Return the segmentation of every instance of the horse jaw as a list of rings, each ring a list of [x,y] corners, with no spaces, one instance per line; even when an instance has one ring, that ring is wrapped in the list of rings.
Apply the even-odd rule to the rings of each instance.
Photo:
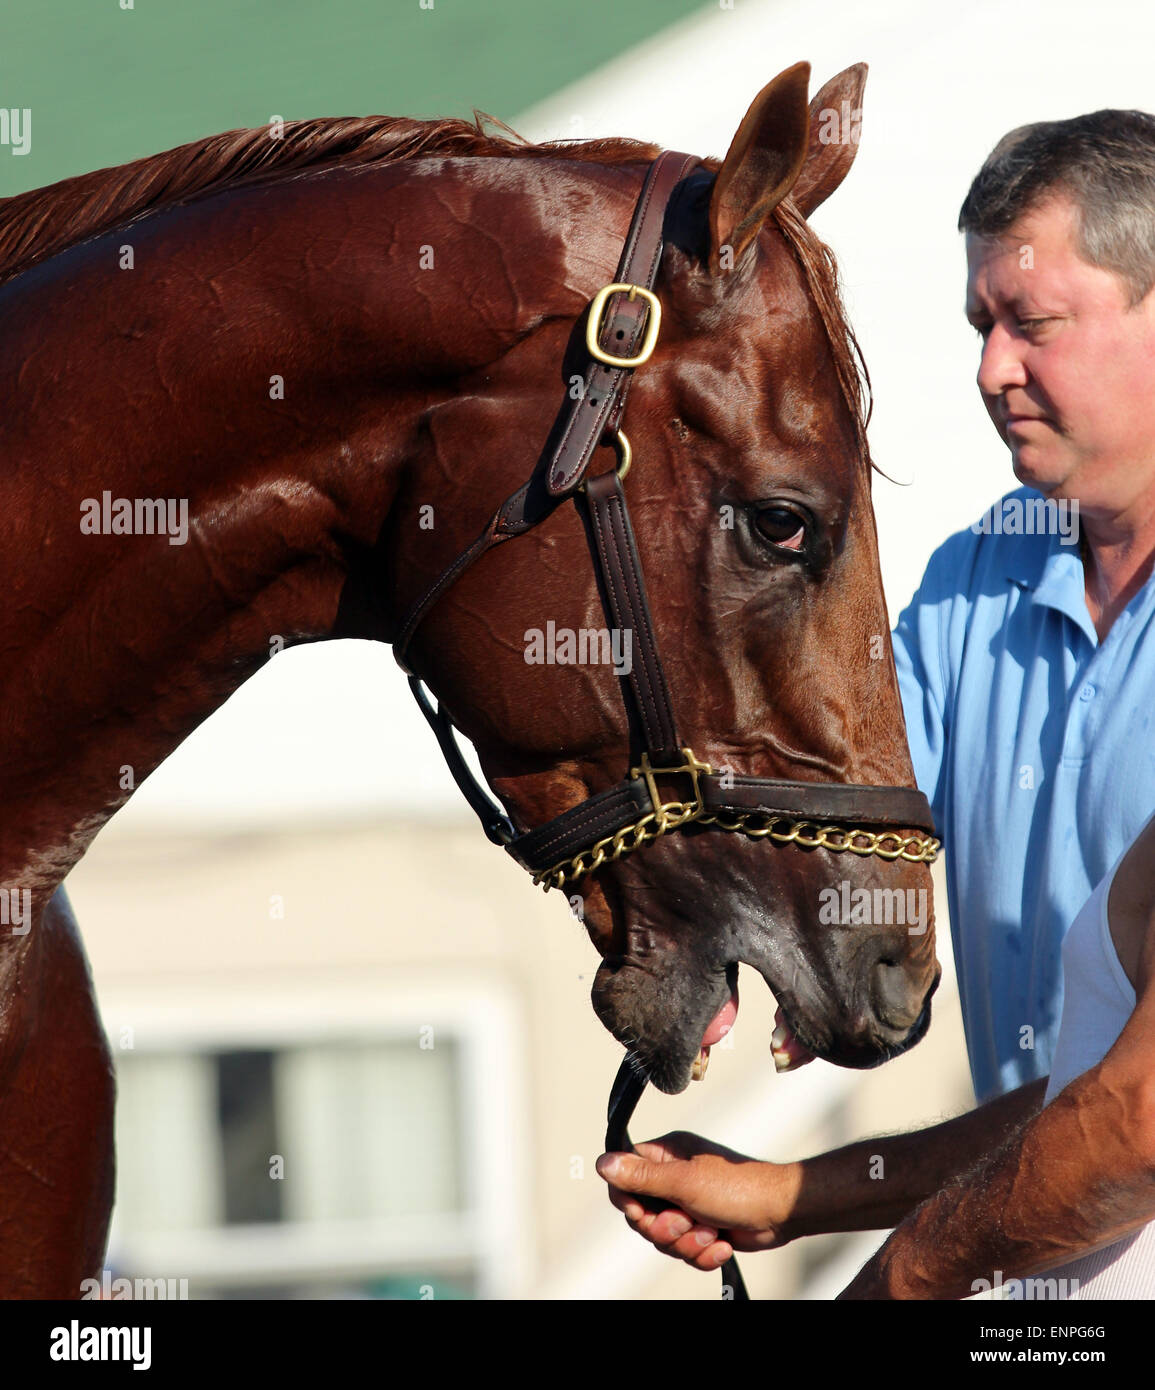
[[[632,1052],[654,1086],[672,1095],[686,1088],[714,1026],[737,996],[737,966],[745,963],[761,975],[779,1008],[770,1044],[776,1070],[801,1065],[812,1056],[851,1069],[873,1069],[918,1043],[930,1023],[930,1000],[939,982],[932,920],[916,934],[904,927],[821,923],[814,909],[820,854],[756,842],[718,832],[670,836],[604,870],[584,895],[584,921],[603,958],[591,992],[592,1006],[605,1027]],[[862,864],[831,869],[867,887],[884,880]],[[902,866],[904,889],[930,878],[924,866]]]

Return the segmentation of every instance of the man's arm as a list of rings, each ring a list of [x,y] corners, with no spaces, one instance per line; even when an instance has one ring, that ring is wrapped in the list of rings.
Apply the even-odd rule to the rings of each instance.
[[[855,1298],[954,1299],[971,1295],[977,1277],[993,1283],[995,1270],[1010,1278],[1031,1275],[1102,1248],[1155,1220],[1155,988],[1155,916],[1152,912],[1140,963],[1137,1004],[1121,1035],[1102,1062],[1074,1080],[1053,1101],[975,1166],[908,1216],[840,1297]]]
[[[1044,1077],[947,1122],[909,1133],[863,1141],[796,1163],[798,1190],[788,1222],[798,1235],[888,1228],[899,1223],[928,1197],[937,1192],[1020,1129],[1024,1122],[1040,1110],[1047,1083]]]

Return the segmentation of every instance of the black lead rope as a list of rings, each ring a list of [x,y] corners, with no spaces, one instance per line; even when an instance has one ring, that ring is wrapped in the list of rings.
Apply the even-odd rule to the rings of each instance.
[[[647,1084],[627,1055],[621,1063],[611,1090],[608,1108],[605,1147],[607,1152],[636,1153],[629,1136],[627,1126]],[[723,1290],[731,1289],[733,1301],[749,1301],[749,1295],[735,1258],[731,1257],[721,1268]],[[671,1204],[657,1198],[638,1195],[637,1200],[653,1213],[669,1209]]]

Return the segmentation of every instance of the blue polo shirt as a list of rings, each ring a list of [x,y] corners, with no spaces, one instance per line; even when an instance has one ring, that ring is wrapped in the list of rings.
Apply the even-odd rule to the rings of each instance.
[[[1049,1073],[1062,1008],[1061,941],[1085,900],[1155,810],[1155,576],[1137,593],[1100,644],[1086,605],[1080,549],[1057,534],[977,534],[969,528],[950,537],[935,553],[894,634],[896,661],[916,779],[930,801],[944,846],[952,934],[973,1083],[980,1103]],[[1007,495],[1018,502],[1041,497],[1025,487]]]

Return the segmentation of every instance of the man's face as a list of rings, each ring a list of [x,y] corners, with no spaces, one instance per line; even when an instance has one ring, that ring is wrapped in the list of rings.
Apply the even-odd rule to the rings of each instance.
[[[1117,275],[1084,262],[1077,253],[1078,210],[1067,198],[1055,196],[1023,217],[1006,234],[991,238],[968,235],[967,316],[984,341],[977,381],[989,414],[1012,453],[1014,472],[1021,482],[1053,497],[1078,498],[1084,511],[1118,512],[1155,483],[1155,289],[1134,309],[1128,309],[1128,289]]]

